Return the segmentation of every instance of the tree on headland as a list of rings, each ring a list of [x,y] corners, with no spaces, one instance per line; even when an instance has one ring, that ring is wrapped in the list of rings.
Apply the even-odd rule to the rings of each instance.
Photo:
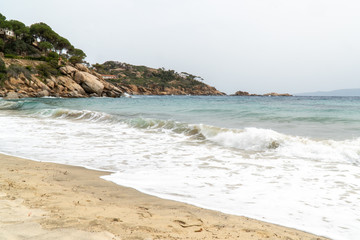
[[[74,64],[77,63],[86,63],[84,60],[86,55],[82,50],[74,47],[69,40],[55,32],[50,26],[42,22],[33,24],[29,27],[17,20],[7,20],[5,16],[0,13],[0,29],[3,30],[0,39],[0,52],[4,53],[4,58],[23,58],[44,61],[31,70],[36,72],[41,78],[62,74],[59,69],[62,65],[68,61]],[[0,84],[3,84],[6,79],[21,72],[28,73],[29,71],[24,68],[12,67],[11,69],[0,62]]]
[[[47,41],[48,42],[54,42],[55,37],[55,33],[51,28],[51,27],[44,23],[40,22],[41,23],[36,23],[31,25],[30,28],[30,32],[35,38],[41,42]]]
[[[10,25],[9,24],[7,20],[6,22],[6,17],[0,13],[0,28],[6,28],[4,29],[9,28]]]
[[[26,34],[28,34],[30,33],[30,29],[23,23],[19,21],[15,20],[11,20],[9,21],[8,21],[10,29],[14,32],[16,38],[18,38]]]
[[[30,32],[40,43],[45,42],[52,44],[53,48],[60,54],[62,54],[62,51],[65,50],[69,51],[72,47],[71,43],[65,38],[61,36],[54,31],[53,31],[51,27],[46,24],[41,22],[42,23],[36,23],[31,25],[30,28]]]
[[[68,53],[69,53],[71,57],[69,59],[70,62],[74,64],[83,62],[83,61],[86,56],[86,54],[80,49],[75,48],[71,47],[73,48],[68,51]]]
[[[58,35],[57,36],[54,42],[52,43],[55,48],[59,53],[60,54],[62,54],[62,52],[64,49],[69,50],[73,47],[69,41],[65,38]]]
[[[0,13],[0,28],[13,31],[15,38],[7,36],[7,33],[2,35],[2,42],[0,42],[0,51],[5,53],[5,55],[13,57],[21,55],[24,56],[29,56],[41,59],[48,56],[50,52],[55,52],[62,57],[63,61],[67,59],[73,63],[83,63],[86,55],[83,51],[73,46],[69,40],[55,32],[50,26],[42,22],[33,24],[29,27],[17,20],[7,20],[5,16]]]
[[[0,13],[0,23],[6,20],[6,17]]]
[[[52,49],[53,49],[53,45],[49,42],[45,41],[44,42],[40,42],[38,45],[39,48],[44,52],[46,52]]]

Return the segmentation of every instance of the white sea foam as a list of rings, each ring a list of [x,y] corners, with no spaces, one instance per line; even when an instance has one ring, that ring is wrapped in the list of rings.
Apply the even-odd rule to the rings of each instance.
[[[247,128],[243,130],[218,128],[200,125],[201,133],[209,140],[227,147],[231,147],[249,151],[256,151],[256,155],[260,157],[270,154],[280,157],[303,159],[311,159],[317,161],[328,161],[341,162],[346,161],[357,164],[360,163],[360,138],[349,140],[338,141],[330,140],[316,140],[303,137],[284,135],[269,129]]]
[[[105,113],[86,110],[52,109],[36,111],[26,115],[14,115],[7,106],[0,114],[1,133],[0,138],[1,151],[6,153],[44,161],[50,161],[99,169],[114,171],[114,173],[103,178],[119,184],[136,188],[144,192],[234,214],[243,215],[296,228],[337,239],[356,240],[360,234],[360,206],[360,171],[359,167],[360,138],[340,141],[330,140],[319,140],[282,134],[268,129],[253,128],[237,129],[219,128],[207,125],[181,123],[174,121],[139,118],[135,119],[122,119]]]

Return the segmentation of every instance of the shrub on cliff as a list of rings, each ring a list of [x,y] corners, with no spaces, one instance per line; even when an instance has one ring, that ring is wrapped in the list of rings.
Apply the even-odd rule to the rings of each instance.
[[[158,69],[157,73],[153,74],[157,77],[159,77],[162,82],[166,82],[177,79],[180,76],[173,70],[166,70],[163,68],[159,68],[161,69]]]
[[[0,52],[3,52],[5,43],[4,43],[3,39],[0,38]]]
[[[21,74],[22,73],[27,79],[31,79],[31,73],[27,68],[20,65],[13,64],[9,66],[6,71],[7,71],[7,77],[11,77],[18,78]]]
[[[47,62],[48,62],[51,67],[56,69],[60,66],[58,66],[59,62],[59,58],[60,58],[59,54],[58,54],[55,52],[49,52],[45,59],[46,61]]]
[[[47,63],[43,63],[45,64],[41,64],[37,66],[36,65],[36,70],[38,74],[42,77],[47,78],[51,76],[55,76],[59,75],[59,70],[53,67]]]
[[[68,53],[69,53],[71,57],[70,56],[69,60],[72,64],[81,63],[82,63],[84,59],[86,56],[86,55],[81,49],[73,48],[71,49],[70,49]]]
[[[0,56],[0,73],[6,73],[6,66],[4,62]]]
[[[4,48],[4,52],[5,54],[22,55],[40,55],[40,51],[38,50],[34,47],[21,40],[17,39],[18,40],[9,40],[5,42]]]
[[[6,81],[6,66],[4,62],[0,56],[0,85],[3,86],[4,84],[5,79]]]

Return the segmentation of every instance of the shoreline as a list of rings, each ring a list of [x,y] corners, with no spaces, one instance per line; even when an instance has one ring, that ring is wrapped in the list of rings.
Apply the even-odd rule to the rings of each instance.
[[[50,235],[60,239],[71,236],[75,239],[97,239],[222,239],[315,239],[321,240],[325,238],[298,230],[244,217],[231,215],[198,207],[184,203],[163,199],[143,193],[131,188],[121,186],[99,177],[110,174],[110,172],[94,170],[69,165],[41,162],[0,154],[0,219],[5,219],[12,215],[17,216],[11,221],[0,221],[0,236],[8,237],[12,234],[18,234],[25,239],[37,233],[38,239],[48,239]],[[18,213],[18,209],[25,209],[22,213]],[[14,231],[14,227],[21,230]]]

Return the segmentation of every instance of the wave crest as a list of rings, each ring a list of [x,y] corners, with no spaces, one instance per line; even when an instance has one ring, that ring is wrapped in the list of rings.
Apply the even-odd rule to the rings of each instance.
[[[360,138],[338,141],[329,139],[325,140],[317,140],[305,137],[286,135],[270,129],[254,128],[235,129],[223,128],[201,124],[188,124],[164,120],[138,118],[129,120],[127,123],[132,127],[143,129],[156,129],[160,131],[176,133],[185,135],[197,140],[205,140],[224,147],[228,147],[244,151],[251,155],[255,158],[259,158],[271,156],[276,157],[284,157],[292,159],[311,159],[321,161],[337,161],[335,162],[348,161],[356,164],[360,163]]]
[[[201,124],[188,124],[170,120],[166,120],[143,118],[126,119],[100,112],[85,110],[53,109],[46,109],[37,112],[36,116],[61,119],[78,120],[116,124],[117,123],[127,124],[130,127],[139,129],[154,130],[168,134],[178,134],[188,137],[192,140],[210,142],[219,146],[232,148],[240,150],[255,158],[259,158],[272,156],[275,158],[284,157],[292,159],[311,159],[321,161],[334,161],[338,162],[345,161],[351,162],[356,164],[360,163],[360,138],[340,141],[332,140],[317,140],[305,137],[286,135],[270,129],[254,128],[235,129],[223,128]],[[10,103],[7,107],[15,107],[18,102]]]
[[[22,101],[0,101],[0,110],[12,110],[19,109],[23,106],[24,102]]]
[[[34,115],[37,116],[48,118],[66,119],[73,120],[82,120],[98,122],[100,121],[104,121],[108,122],[114,120],[114,117],[108,114],[100,112],[85,110],[79,110],[59,109],[45,109],[35,113]]]

